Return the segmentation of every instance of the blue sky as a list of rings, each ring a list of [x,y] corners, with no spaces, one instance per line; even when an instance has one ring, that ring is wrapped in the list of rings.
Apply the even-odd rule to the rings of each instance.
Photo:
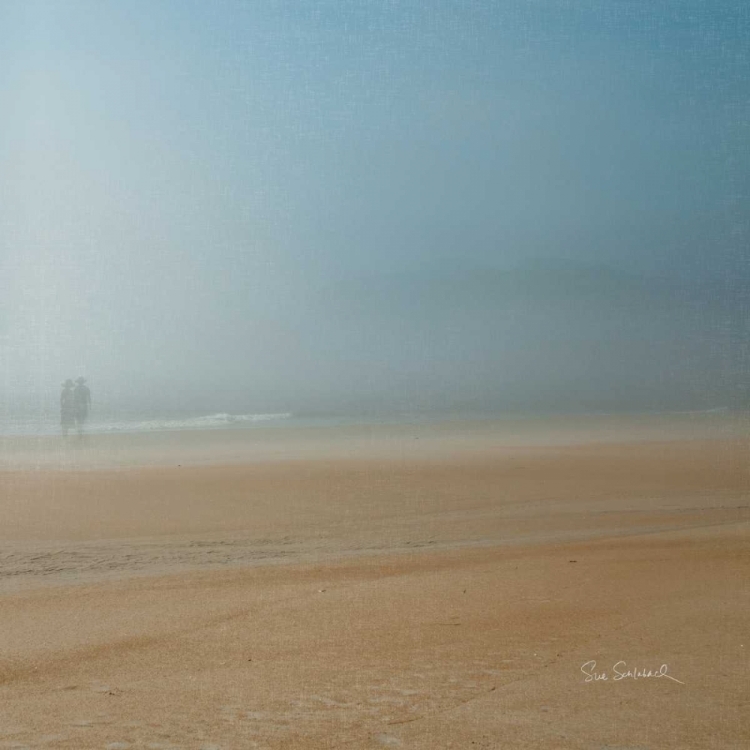
[[[56,382],[64,371],[85,369],[112,383],[145,358],[161,384],[193,369],[195,389],[208,377],[199,353],[215,346],[217,330],[270,364],[260,380],[279,381],[279,371],[298,366],[273,348],[281,333],[311,318],[304,302],[315,290],[385,275],[450,273],[454,269],[512,269],[540,258],[604,264],[620,269],[689,277],[730,276],[742,269],[747,248],[750,13],[742,2],[427,2],[79,2],[26,0],[0,6],[0,97],[4,112],[0,135],[0,260],[7,384]],[[224,352],[219,359],[235,379],[252,374]],[[312,332],[325,344],[329,321],[321,319]]]

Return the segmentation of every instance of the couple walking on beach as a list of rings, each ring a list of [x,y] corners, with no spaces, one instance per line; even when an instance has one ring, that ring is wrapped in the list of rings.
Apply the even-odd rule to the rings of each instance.
[[[61,410],[61,424],[63,437],[67,437],[69,429],[75,425],[77,429],[79,436],[83,436],[83,429],[91,403],[91,396],[90,389],[85,385],[86,379],[80,376],[75,383],[69,378],[64,382],[60,400]]]

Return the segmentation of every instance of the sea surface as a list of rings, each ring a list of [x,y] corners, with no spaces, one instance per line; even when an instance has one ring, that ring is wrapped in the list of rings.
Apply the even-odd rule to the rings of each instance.
[[[223,412],[202,415],[188,414],[175,415],[98,413],[94,410],[84,428],[87,434],[145,433],[202,430],[249,429],[264,427],[333,427],[355,425],[417,424],[452,421],[510,420],[514,422],[526,420],[537,421],[548,417],[565,418],[637,417],[674,416],[678,418],[696,419],[729,417],[733,414],[726,406],[712,409],[679,411],[620,413],[599,412],[551,415],[486,412],[402,412],[383,414],[295,414],[291,412],[234,414]],[[23,414],[0,415],[0,437],[20,436],[41,437],[61,434],[58,414],[36,412]]]
[[[183,414],[156,415],[152,413],[131,415],[94,413],[85,424],[85,433],[91,435],[147,433],[210,430],[249,430],[268,427],[290,428],[319,427],[332,427],[367,424],[389,424],[420,423],[446,420],[446,414],[430,413],[400,413],[380,415],[362,414],[294,414],[290,412],[245,414],[220,412],[206,415]],[[0,437],[40,437],[60,435],[61,430],[57,415],[39,414],[0,416]],[[487,414],[463,413],[447,415],[451,419],[475,419],[490,418]],[[70,435],[74,434],[76,429],[70,429]]]

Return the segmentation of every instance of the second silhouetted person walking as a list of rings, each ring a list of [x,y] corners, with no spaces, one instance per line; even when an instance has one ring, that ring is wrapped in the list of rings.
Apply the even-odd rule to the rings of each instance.
[[[89,409],[91,404],[91,396],[90,389],[85,385],[86,379],[80,376],[76,381],[77,384],[73,392],[74,402],[74,413],[77,430],[79,435],[83,435],[84,424],[88,416]]]

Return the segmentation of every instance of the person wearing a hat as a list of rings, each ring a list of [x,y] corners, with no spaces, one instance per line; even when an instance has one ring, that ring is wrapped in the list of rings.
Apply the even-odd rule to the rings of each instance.
[[[74,383],[71,379],[67,379],[63,384],[60,400],[61,414],[61,425],[63,437],[67,437],[69,429],[74,425],[75,417],[74,390],[73,392]]]
[[[82,436],[85,421],[86,421],[91,403],[91,396],[89,388],[85,384],[85,378],[79,377],[76,381],[76,386],[73,392],[74,406],[74,412],[75,422],[79,436]]]

